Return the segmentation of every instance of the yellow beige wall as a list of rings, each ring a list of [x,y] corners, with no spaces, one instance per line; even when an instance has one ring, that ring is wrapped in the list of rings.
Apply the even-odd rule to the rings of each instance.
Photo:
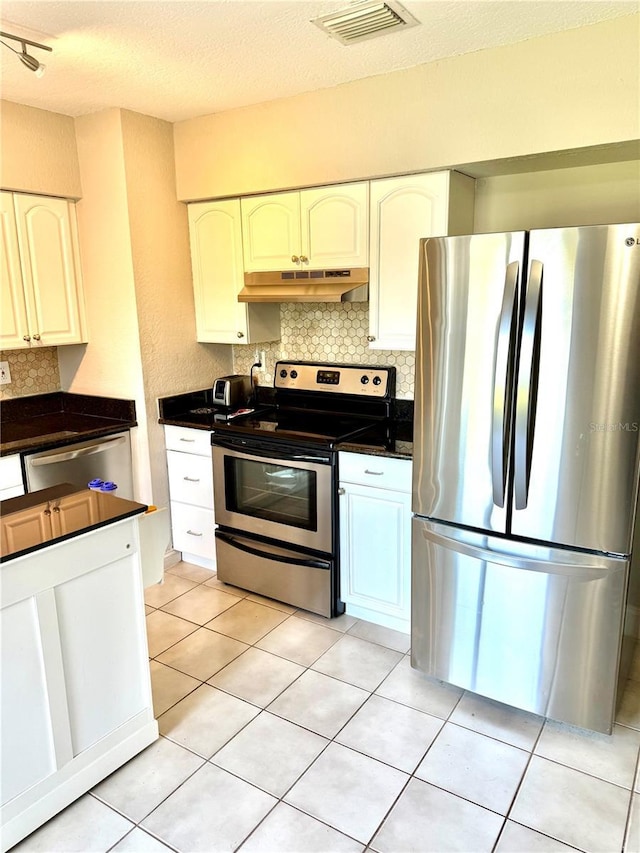
[[[75,198],[80,198],[81,186],[78,157],[76,147],[74,120],[70,117],[5,101],[0,101],[0,184],[3,189]]]
[[[633,15],[504,47],[481,51],[308,94],[177,123],[175,129],[178,197],[185,200],[248,193],[459,165],[634,140],[640,136],[640,15]]]

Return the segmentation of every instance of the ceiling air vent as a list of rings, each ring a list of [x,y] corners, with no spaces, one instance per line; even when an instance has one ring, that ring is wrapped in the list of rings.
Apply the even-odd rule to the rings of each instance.
[[[358,3],[334,13],[322,16],[313,20],[313,23],[343,44],[348,45],[380,36],[392,31],[399,31],[416,25],[420,22],[412,16],[398,3],[391,0],[384,2],[377,2]]]

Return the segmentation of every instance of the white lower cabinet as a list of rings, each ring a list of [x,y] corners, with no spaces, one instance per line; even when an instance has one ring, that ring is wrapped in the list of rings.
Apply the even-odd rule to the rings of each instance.
[[[349,614],[406,633],[410,632],[411,460],[339,452],[340,508],[340,567],[341,597]]]
[[[174,549],[181,552],[183,560],[215,571],[215,554],[212,453],[211,455],[211,432],[202,430],[166,425],[165,432],[170,498],[172,537]]]
[[[131,518],[3,563],[0,607],[2,719],[0,847],[4,852],[159,737],[152,706],[137,518]]]

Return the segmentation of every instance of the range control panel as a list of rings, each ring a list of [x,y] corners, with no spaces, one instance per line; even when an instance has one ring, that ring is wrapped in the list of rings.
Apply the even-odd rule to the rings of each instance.
[[[395,367],[387,367],[335,364],[308,362],[278,361],[275,367],[274,388],[279,389],[347,394],[377,398],[391,397],[395,392]]]

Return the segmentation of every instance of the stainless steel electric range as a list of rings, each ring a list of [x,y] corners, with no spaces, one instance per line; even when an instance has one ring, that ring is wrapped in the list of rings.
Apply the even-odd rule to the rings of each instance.
[[[337,502],[337,446],[348,439],[380,446],[389,432],[395,388],[395,368],[307,362],[280,361],[275,366],[275,406],[214,424],[212,438],[218,579],[330,618],[344,612],[339,586],[339,540]]]

